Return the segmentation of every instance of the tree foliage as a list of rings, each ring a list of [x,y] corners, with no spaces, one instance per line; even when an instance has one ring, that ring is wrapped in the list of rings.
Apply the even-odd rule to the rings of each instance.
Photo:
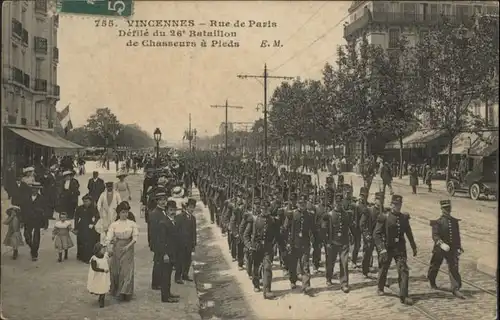
[[[96,109],[96,112],[89,117],[86,126],[78,127],[70,131],[65,135],[61,132],[57,132],[69,140],[83,146],[106,147],[115,147],[119,146],[123,147],[138,148],[150,147],[156,145],[150,134],[143,130],[136,124],[130,124],[124,125],[120,123],[117,117],[113,114],[109,108]]]

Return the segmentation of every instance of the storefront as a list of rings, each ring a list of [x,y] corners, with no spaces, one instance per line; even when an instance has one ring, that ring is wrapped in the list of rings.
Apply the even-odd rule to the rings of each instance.
[[[60,137],[50,131],[12,127],[4,127],[2,132],[3,138],[3,160],[5,164],[15,162],[19,169],[29,165],[34,165],[36,161],[40,161],[44,166],[48,165],[49,161],[53,154],[69,155],[78,153],[83,147]]]
[[[464,132],[457,135],[452,142],[452,168],[456,167],[460,161],[460,158],[464,155],[468,156],[469,164],[469,168],[474,167],[482,158],[496,158],[496,154],[498,150],[499,136],[498,131],[482,131],[480,132]],[[440,157],[440,163],[447,163],[448,145],[439,153]]]
[[[434,159],[447,143],[447,138],[446,133],[442,130],[419,130],[403,138],[403,159],[408,162],[420,163],[425,159]],[[399,140],[395,140],[388,142],[385,146],[385,155],[390,158],[394,158],[399,160],[400,144]]]

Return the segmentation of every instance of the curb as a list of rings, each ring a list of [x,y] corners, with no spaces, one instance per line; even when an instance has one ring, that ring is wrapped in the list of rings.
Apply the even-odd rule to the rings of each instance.
[[[496,278],[498,270],[497,257],[489,256],[485,256],[480,258],[479,258],[477,262],[476,269],[481,272]]]

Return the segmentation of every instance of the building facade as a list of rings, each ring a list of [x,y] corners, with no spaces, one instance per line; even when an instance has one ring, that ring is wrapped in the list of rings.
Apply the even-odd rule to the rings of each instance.
[[[348,43],[359,42],[364,34],[370,44],[378,45],[387,50],[396,47],[400,38],[404,36],[408,41],[410,46],[414,46],[425,37],[429,30],[429,26],[438,22],[443,14],[458,23],[470,23],[472,16],[476,14],[486,14],[498,16],[499,6],[497,1],[353,1],[350,7],[348,20],[344,25],[344,38]],[[474,114],[481,115],[490,128],[498,128],[498,104],[487,103],[479,101],[473,101],[471,107]],[[349,146],[350,154],[359,155],[362,149],[358,142]],[[424,122],[432,121],[431,117],[425,117]]]
[[[48,0],[39,0],[33,1],[20,0],[3,2],[2,18],[3,22],[2,35],[2,86],[1,91],[2,115],[2,163],[6,164],[15,161],[19,165],[33,165],[35,160],[43,158],[46,162],[55,148],[74,148],[77,146],[55,135],[53,131],[57,115],[56,110],[56,104],[60,96],[60,87],[57,80],[57,72],[59,57],[59,52],[57,44],[58,16],[48,14]]]

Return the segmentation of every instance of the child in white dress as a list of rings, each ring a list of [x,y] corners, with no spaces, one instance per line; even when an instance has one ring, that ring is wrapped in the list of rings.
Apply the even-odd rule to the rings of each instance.
[[[62,262],[62,254],[64,251],[64,260],[68,260],[68,249],[74,246],[73,242],[71,238],[70,232],[72,229],[72,225],[71,221],[67,220],[67,214],[62,211],[59,215],[59,220],[55,223],[52,235],[52,240],[54,240],[54,245],[58,253],[58,262]]]
[[[105,246],[98,242],[94,247],[94,254],[90,260],[90,265],[88,274],[87,287],[88,291],[92,294],[98,295],[99,296],[98,300],[100,308],[104,308],[105,294],[109,292],[110,288],[111,280],[110,282],[109,267],[108,260],[109,256]]]

